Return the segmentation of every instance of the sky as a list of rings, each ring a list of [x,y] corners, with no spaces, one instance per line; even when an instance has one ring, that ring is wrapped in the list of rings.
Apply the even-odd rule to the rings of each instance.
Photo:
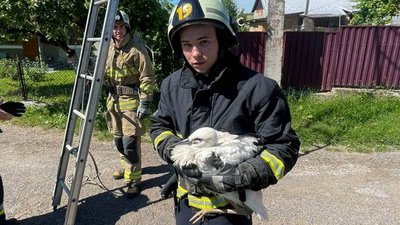
[[[237,5],[239,10],[244,9],[245,14],[246,13],[250,13],[255,2],[255,0],[235,0],[236,4]]]
[[[255,2],[255,0],[235,0],[237,7],[238,5],[239,12],[243,8],[245,13],[250,13],[251,10]],[[180,1],[178,0],[169,0],[173,3],[171,4],[176,4]]]

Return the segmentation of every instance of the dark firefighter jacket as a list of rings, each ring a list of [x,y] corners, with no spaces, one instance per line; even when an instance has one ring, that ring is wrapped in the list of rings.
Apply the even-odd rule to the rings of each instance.
[[[167,147],[171,144],[176,142],[182,138],[187,138],[192,132],[201,127],[208,126],[218,130],[238,134],[254,134],[264,139],[264,149],[256,158],[258,163],[254,167],[260,178],[261,182],[257,184],[255,189],[260,189],[276,182],[292,169],[297,160],[300,141],[291,126],[291,118],[289,108],[285,98],[280,88],[276,82],[241,65],[237,58],[227,57],[218,61],[207,78],[200,74],[195,75],[192,69],[186,66],[167,77],[163,82],[161,88],[161,95],[158,109],[151,117],[152,125],[150,129],[150,134],[155,148],[163,159],[168,161],[170,153]]]

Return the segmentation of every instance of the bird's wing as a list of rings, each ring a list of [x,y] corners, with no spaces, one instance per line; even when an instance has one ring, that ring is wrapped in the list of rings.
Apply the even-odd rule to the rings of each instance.
[[[232,169],[232,167],[230,164],[226,164],[222,159],[213,152],[212,151],[208,151],[212,153],[208,155],[207,155],[204,161],[203,167],[199,170],[202,170],[202,172],[213,175],[220,175],[229,173]]]
[[[177,145],[179,146],[174,147],[174,148],[171,152],[171,159],[174,163],[175,166],[179,166],[180,167],[185,166],[191,164],[197,164],[197,160],[196,155],[197,151],[188,150],[185,146]]]
[[[199,150],[195,156],[196,164],[199,168],[200,171],[207,174],[211,174],[215,175],[220,168],[221,166],[221,160],[214,154],[212,150],[214,148],[207,147],[203,147],[200,152]]]
[[[171,158],[174,162],[174,165],[180,167],[186,166],[192,164],[198,165],[200,171],[204,173],[211,174],[217,174],[220,169],[221,171],[220,164],[221,160],[213,153],[213,147],[192,148],[190,149],[180,146],[176,146],[171,153]]]
[[[220,157],[224,163],[233,165],[238,164],[254,156],[254,155],[257,151],[257,147],[253,143],[253,139],[254,138],[251,137],[247,138],[237,138],[228,142],[224,142],[222,143],[218,146],[213,147],[213,152],[214,152],[216,156]]]
[[[254,156],[254,155],[258,148],[254,144],[256,141],[255,137],[234,135],[226,132],[217,132],[218,137],[218,141],[215,146],[208,147],[204,146],[200,147],[184,144],[175,146],[171,153],[171,158],[174,162],[174,165],[182,167],[191,164],[197,165],[202,172],[209,174],[227,174],[232,168],[232,167]]]

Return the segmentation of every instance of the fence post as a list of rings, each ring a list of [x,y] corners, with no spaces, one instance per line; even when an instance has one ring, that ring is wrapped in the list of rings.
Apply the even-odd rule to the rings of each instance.
[[[23,74],[23,69],[21,61],[17,55],[17,65],[18,77],[20,88],[21,93],[24,101],[27,101],[27,96],[26,87]]]

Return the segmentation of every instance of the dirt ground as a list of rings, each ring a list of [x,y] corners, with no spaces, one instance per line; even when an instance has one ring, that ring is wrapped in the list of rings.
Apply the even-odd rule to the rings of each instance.
[[[379,225],[400,224],[400,152],[366,154],[330,152],[322,149],[317,150],[301,156],[294,169],[277,184],[264,190],[264,201],[269,213],[269,221],[260,221],[254,217],[254,224],[280,225],[293,224],[297,225],[316,224]],[[7,216],[17,218],[20,225],[63,225],[67,198],[64,192],[61,203],[53,212],[52,199],[63,138],[63,132],[38,128],[19,127],[8,124],[0,124],[4,133],[0,134],[0,171],[5,187],[5,207]],[[118,164],[118,155],[111,142],[103,142],[92,139],[90,151],[95,161],[89,156],[87,161],[76,221],[75,225],[133,225],[174,224],[172,199],[164,200],[160,198],[160,186],[168,180],[170,168],[160,160],[150,144],[142,143],[143,165],[143,192],[136,199],[128,200],[123,195],[123,182],[112,180],[111,174]],[[74,165],[74,157],[71,157],[67,177],[71,176]],[[98,179],[95,164],[98,168]]]

